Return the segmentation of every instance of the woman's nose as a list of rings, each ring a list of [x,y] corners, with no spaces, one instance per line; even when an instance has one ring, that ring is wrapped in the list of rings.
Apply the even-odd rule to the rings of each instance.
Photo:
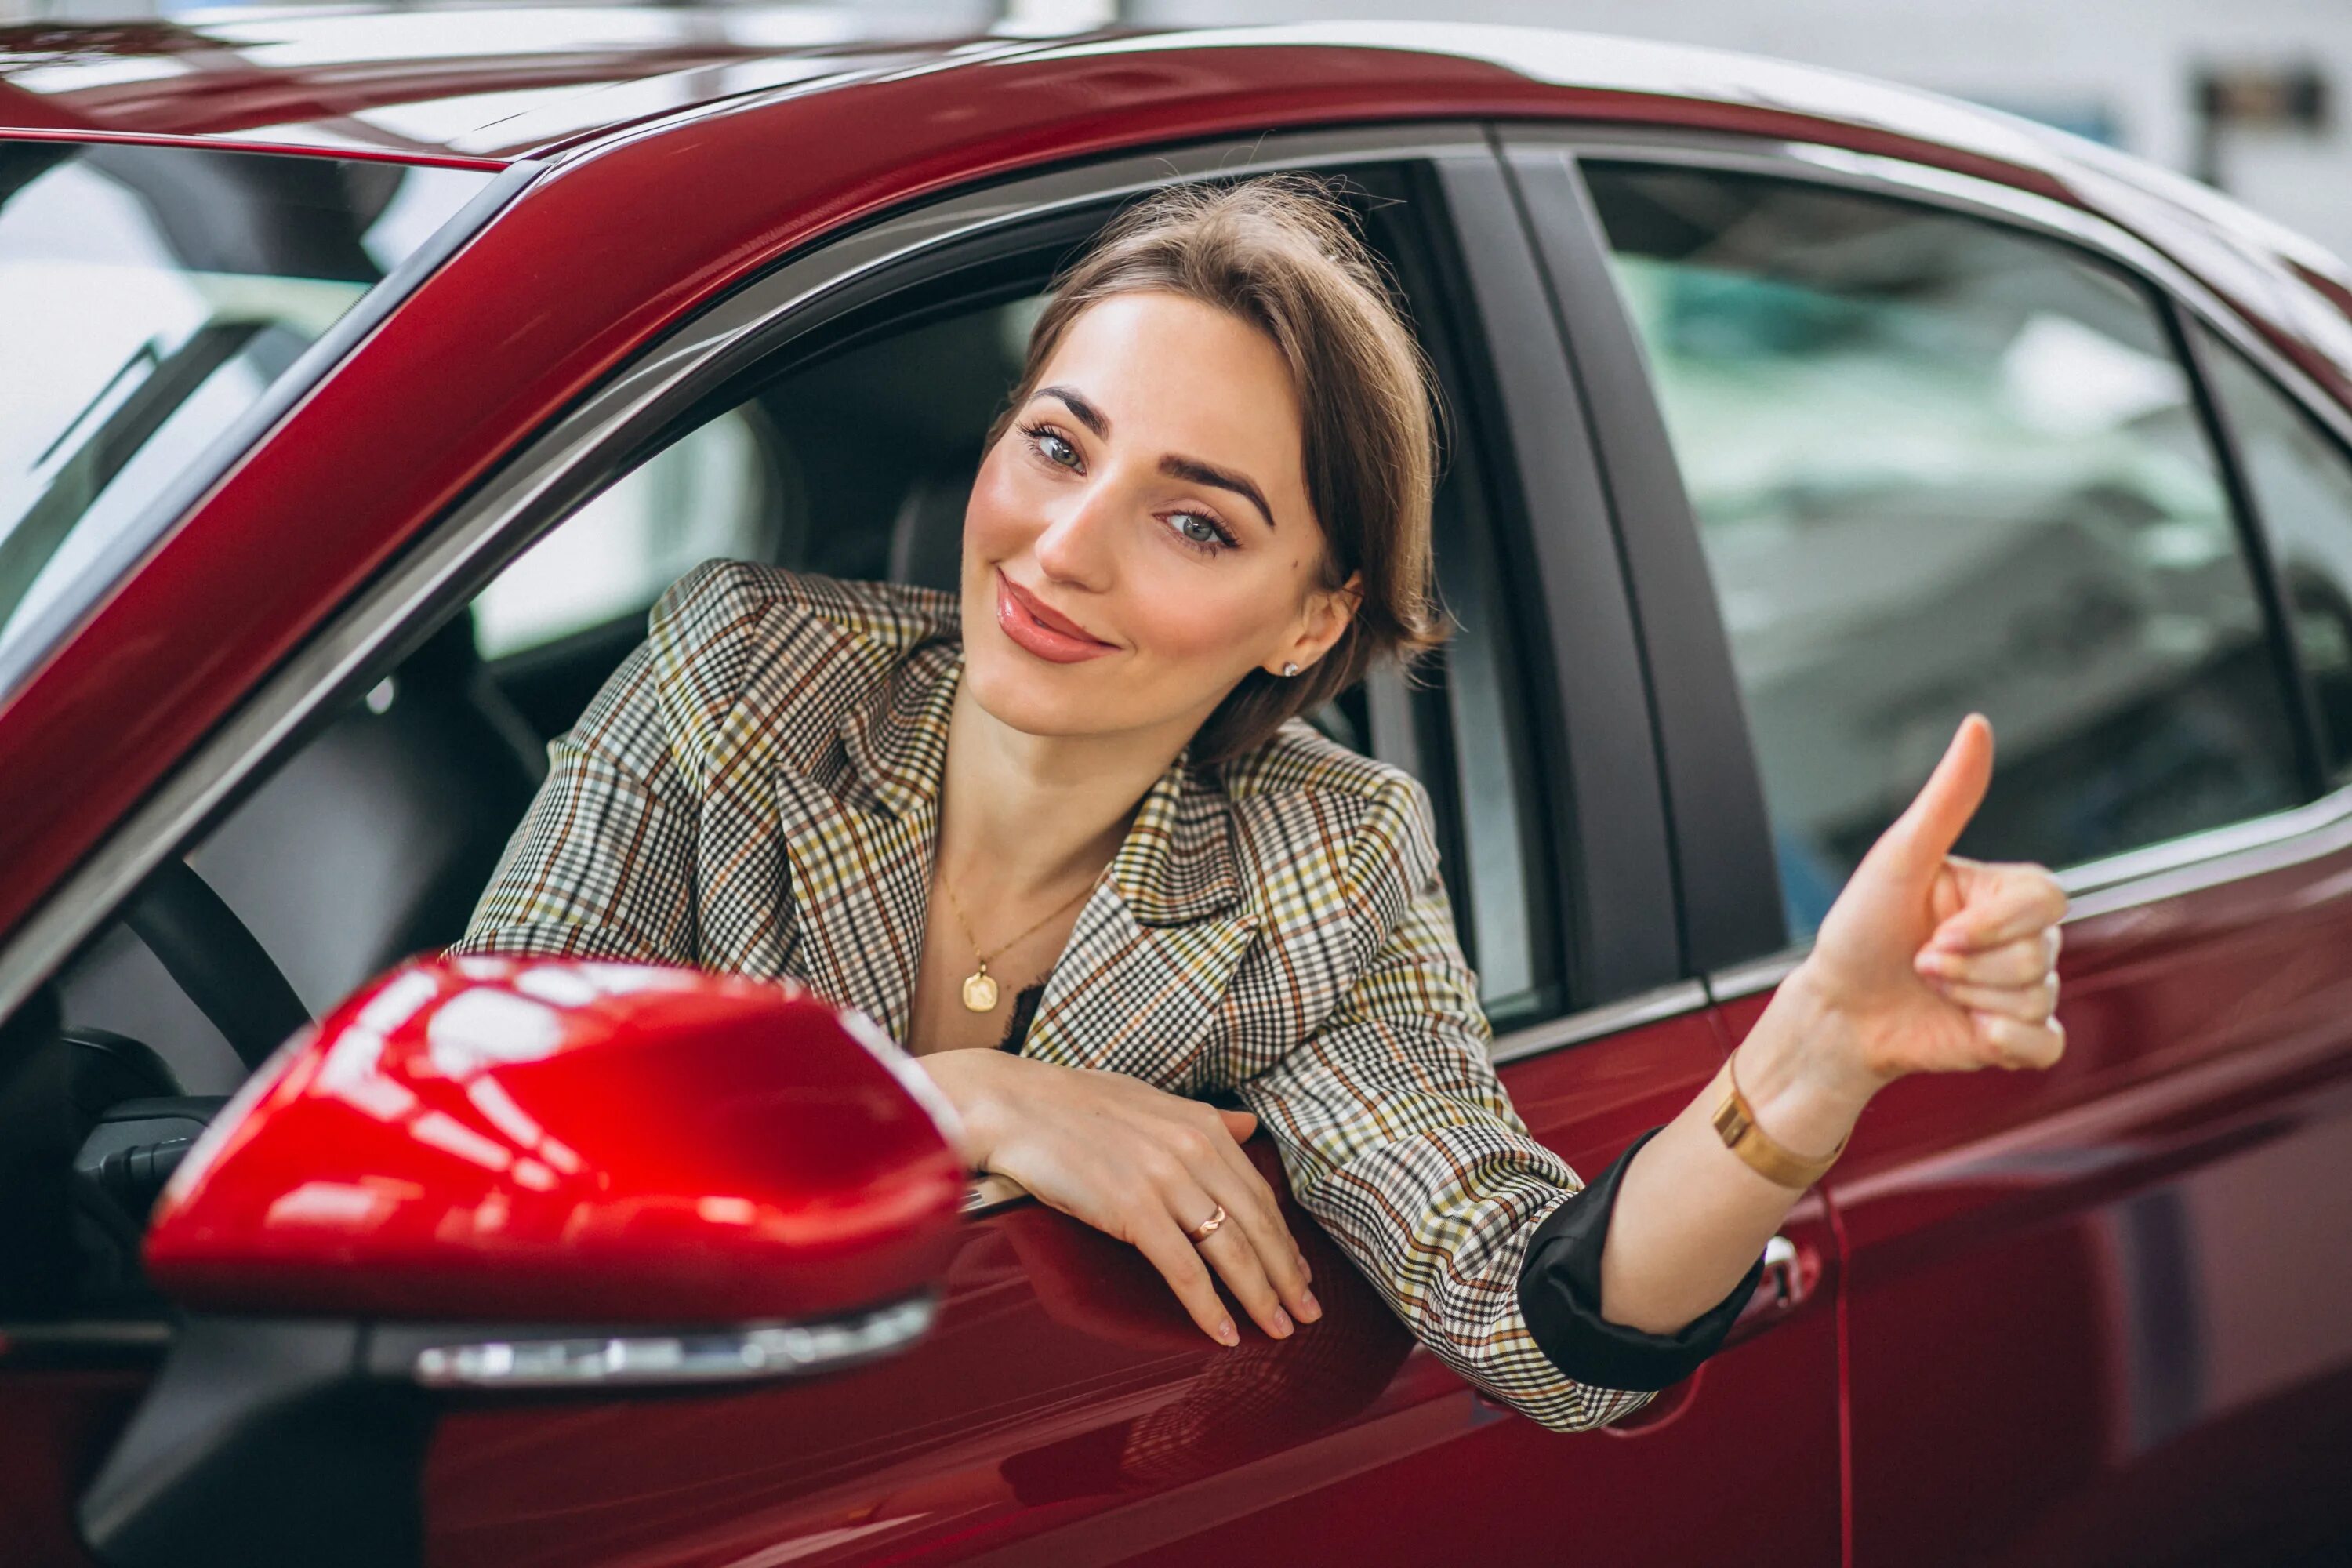
[[[1039,568],[1050,578],[1087,591],[1101,591],[1109,585],[1114,500],[1103,487],[1090,487],[1051,516],[1033,544]]]

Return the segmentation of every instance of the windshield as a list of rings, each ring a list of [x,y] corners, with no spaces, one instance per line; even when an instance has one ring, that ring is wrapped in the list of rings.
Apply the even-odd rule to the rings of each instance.
[[[493,178],[492,174],[367,160],[117,144],[0,142],[0,696],[98,599],[322,364],[310,351],[384,276],[415,253]]]

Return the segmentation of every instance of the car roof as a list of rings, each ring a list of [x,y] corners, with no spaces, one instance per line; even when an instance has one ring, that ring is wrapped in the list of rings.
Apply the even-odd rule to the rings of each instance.
[[[187,11],[168,21],[0,26],[0,129],[189,138],[409,156],[503,160],[543,156],[596,134],[752,94],[804,93],[884,75],[964,64],[976,88],[981,67],[1013,55],[1051,51],[1159,55],[1198,47],[1277,46],[1416,52],[1475,61],[1545,84],[1672,105],[1769,108],[1885,130],[2031,166],[2048,138],[2027,122],[1960,102],[1846,74],[1720,50],[1517,26],[1344,22],[1152,32],[1124,30],[1046,37],[943,29],[940,21],[885,7],[753,5],[243,7]]]
[[[327,7],[243,6],[185,11],[166,21],[0,26],[0,128],[208,141],[425,158],[502,161],[541,154],[581,137],[750,92],[828,85],[966,55],[996,56],[1024,47],[1026,40],[940,37],[939,26],[824,5],[363,5]]]

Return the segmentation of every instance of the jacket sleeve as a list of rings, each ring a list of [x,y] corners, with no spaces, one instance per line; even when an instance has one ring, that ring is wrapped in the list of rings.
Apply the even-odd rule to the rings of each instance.
[[[1505,1095],[1487,1053],[1491,1037],[1438,875],[1425,792],[1402,777],[1382,791],[1355,839],[1347,889],[1362,958],[1352,986],[1322,1026],[1238,1090],[1276,1137],[1295,1196],[1349,1253],[1420,1341],[1465,1378],[1552,1430],[1579,1430],[1603,1425],[1642,1407],[1658,1387],[1612,1386],[1574,1378],[1556,1362],[1523,1309],[1521,1284],[1531,1246],[1548,1220],[1570,1218],[1583,1184],[1564,1160],[1534,1140]],[[1607,1215],[1586,1212],[1599,1226],[1554,1224],[1549,1264],[1596,1263]],[[1538,1290],[1538,1317],[1569,1319]],[[1628,1343],[1654,1338],[1610,1324]]]
[[[725,579],[716,566],[705,565],[679,581],[655,605],[646,640],[633,650],[599,691],[572,729],[549,743],[550,773],[508,845],[463,936],[447,952],[621,958],[687,966],[698,962],[695,889],[698,815],[698,704],[677,690],[682,640],[729,618]]]

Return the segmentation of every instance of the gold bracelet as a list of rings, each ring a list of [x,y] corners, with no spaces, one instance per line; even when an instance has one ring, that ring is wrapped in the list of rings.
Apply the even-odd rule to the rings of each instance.
[[[1753,1110],[1738,1088],[1732,1064],[1736,1058],[1736,1049],[1725,1064],[1728,1090],[1714,1114],[1713,1125],[1725,1145],[1759,1173],[1778,1184],[1801,1190],[1813,1184],[1843,1153],[1851,1137],[1851,1131],[1828,1155],[1810,1158],[1794,1154],[1768,1135],[1757,1125]]]

